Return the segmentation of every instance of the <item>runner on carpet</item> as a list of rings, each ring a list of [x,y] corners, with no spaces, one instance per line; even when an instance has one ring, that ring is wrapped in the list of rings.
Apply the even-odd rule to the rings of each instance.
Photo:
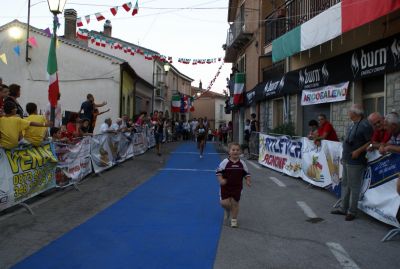
[[[203,154],[205,142],[207,135],[207,130],[206,125],[205,127],[202,117],[201,119],[200,117],[199,122],[195,130],[195,133],[197,137],[197,146],[200,151],[200,158],[203,158]]]
[[[231,214],[232,212],[232,218],[230,224],[232,228],[237,228],[238,224],[237,219],[239,211],[239,203],[243,186],[243,178],[247,179],[246,180],[246,184],[249,188],[251,185],[251,181],[250,174],[246,165],[244,161],[239,158],[241,153],[240,144],[236,142],[231,142],[228,147],[229,153],[229,157],[223,160],[217,168],[216,175],[220,185],[220,205],[224,208],[225,212],[225,220],[229,220]]]

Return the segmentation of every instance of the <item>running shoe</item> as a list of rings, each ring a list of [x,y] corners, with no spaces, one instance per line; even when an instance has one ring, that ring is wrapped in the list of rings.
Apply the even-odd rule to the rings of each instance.
[[[231,219],[231,228],[238,228],[238,226],[237,219]]]

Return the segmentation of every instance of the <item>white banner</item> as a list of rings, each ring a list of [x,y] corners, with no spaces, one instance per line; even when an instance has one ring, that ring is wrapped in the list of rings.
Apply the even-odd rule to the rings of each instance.
[[[325,103],[335,102],[342,101],[346,100],[348,89],[349,82],[340,83],[335,85],[331,85],[318,88],[311,90],[303,90],[302,93],[301,106],[311,105]]]
[[[64,186],[70,183],[74,183],[78,182],[91,173],[92,171],[90,151],[91,137],[86,137],[75,144],[55,144],[55,151],[59,162],[57,166],[56,175],[56,182],[58,186]]]

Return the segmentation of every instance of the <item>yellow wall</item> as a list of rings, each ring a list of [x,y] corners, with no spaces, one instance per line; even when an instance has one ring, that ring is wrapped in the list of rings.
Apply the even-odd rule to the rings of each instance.
[[[135,82],[131,75],[125,71],[123,71],[122,74],[122,84],[121,105],[121,115],[126,114],[128,114],[129,117],[133,117],[135,110]]]

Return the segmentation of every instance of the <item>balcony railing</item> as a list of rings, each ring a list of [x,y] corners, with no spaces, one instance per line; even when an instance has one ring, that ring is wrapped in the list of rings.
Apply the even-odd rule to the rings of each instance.
[[[332,6],[342,1],[340,0],[292,0],[285,3],[285,4],[278,8],[270,14],[265,18],[265,45],[269,44],[274,40],[287,32],[295,28],[305,22],[311,19]]]
[[[253,34],[246,28],[248,28],[248,24],[246,22],[246,18],[248,15],[250,19],[253,19],[251,14],[247,14],[250,12],[248,11],[241,11],[234,21],[230,26],[228,30],[227,38],[226,43],[227,47],[234,45],[235,41],[236,41],[244,35],[249,35]]]

